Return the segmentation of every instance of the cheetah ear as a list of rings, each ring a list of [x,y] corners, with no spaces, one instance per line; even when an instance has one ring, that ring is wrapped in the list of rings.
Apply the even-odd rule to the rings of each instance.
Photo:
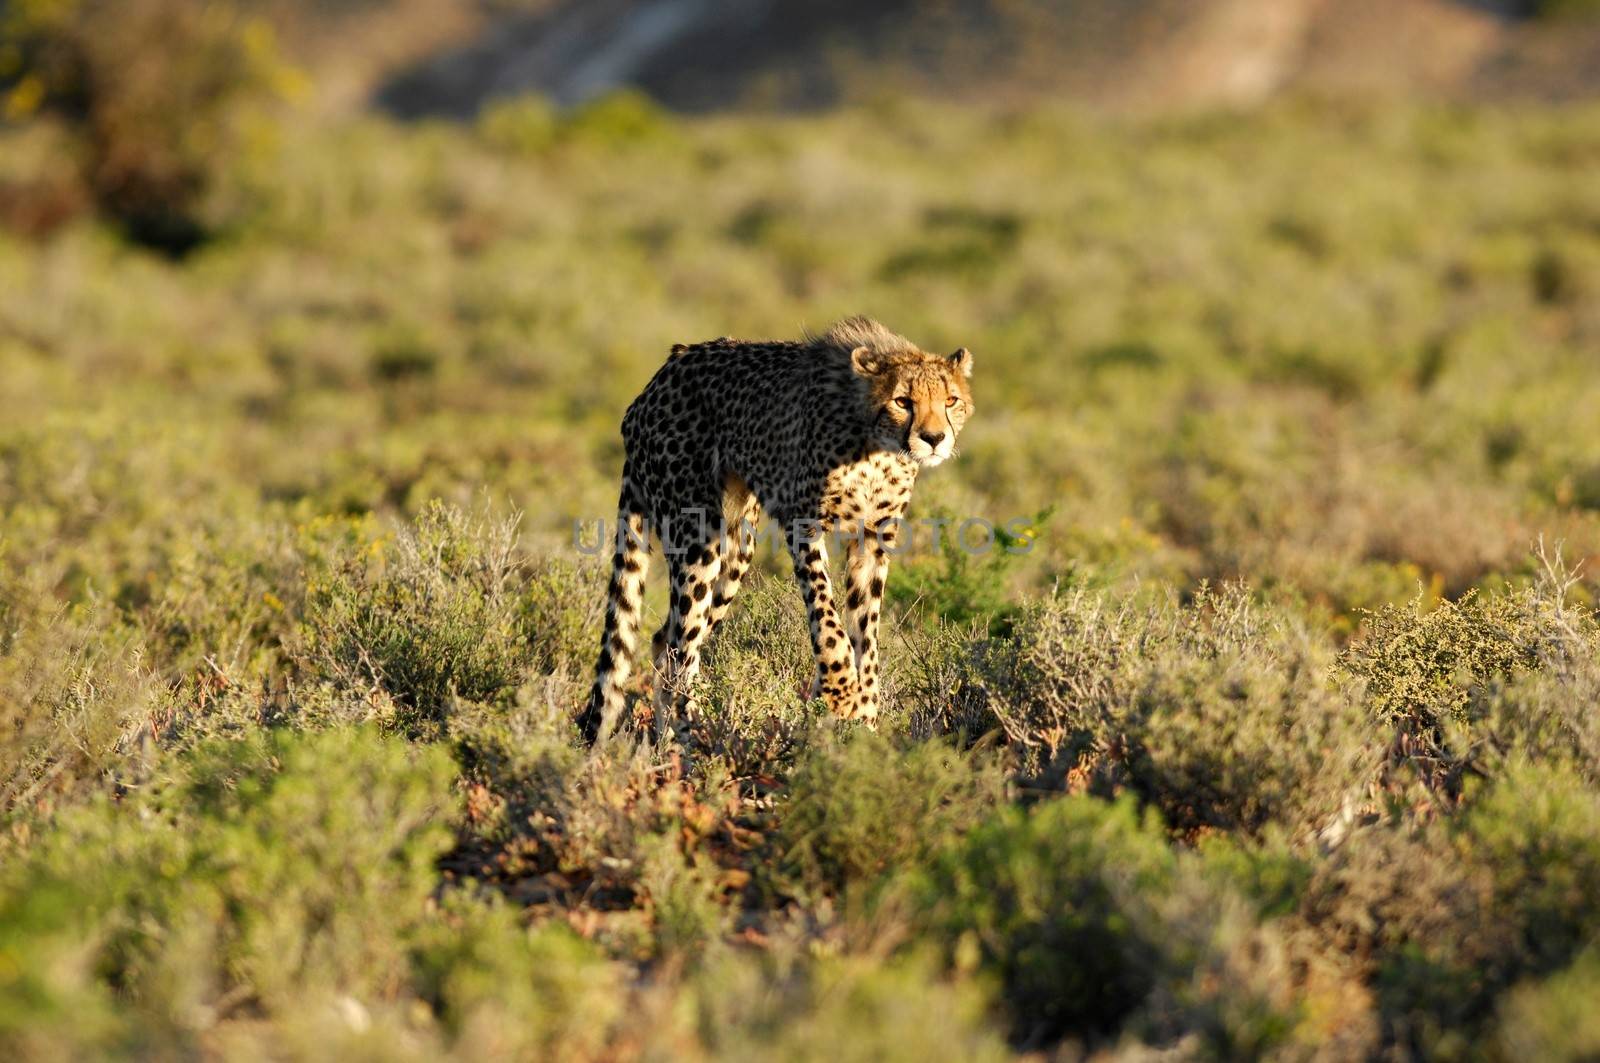
[[[882,359],[867,346],[858,346],[851,353],[851,361],[854,371],[859,375],[868,377],[878,374],[884,367]]]
[[[970,378],[972,371],[972,355],[966,347],[960,347],[948,358],[952,368],[958,369],[966,377]]]

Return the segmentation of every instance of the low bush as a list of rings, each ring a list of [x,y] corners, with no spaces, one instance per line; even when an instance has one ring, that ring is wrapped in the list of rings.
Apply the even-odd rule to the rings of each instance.
[[[1515,763],[1496,780],[1490,792],[1464,812],[1456,841],[1461,860],[1482,869],[1493,883],[1493,908],[1501,925],[1517,935],[1517,949],[1498,958],[1507,979],[1524,973],[1542,976],[1567,965],[1587,943],[1600,941],[1600,793],[1591,782],[1560,768]]]
[[[1470,593],[1458,601],[1443,601],[1430,611],[1389,605],[1369,615],[1363,635],[1340,656],[1336,676],[1362,700],[1364,709],[1390,733],[1386,776],[1391,787],[1413,778],[1432,799],[1452,803],[1461,798],[1467,777],[1484,774],[1513,745],[1592,764],[1593,727],[1578,714],[1551,705],[1572,706],[1574,696],[1595,683],[1600,631],[1591,613],[1563,604],[1572,582],[1553,574],[1528,590],[1485,598]]]
[[[762,959],[727,955],[694,978],[685,989],[694,1036],[709,1057],[732,1060],[756,1058],[861,1061],[915,1061],[943,1058],[994,1060],[1010,1058],[1003,1040],[989,1019],[989,994],[971,978],[944,978],[923,955],[884,962],[872,957],[831,957],[803,959],[784,949]]]
[[[576,108],[558,125],[557,136],[562,144],[598,150],[635,150],[642,146],[659,147],[676,143],[680,133],[670,114],[641,91],[617,90],[600,96]]]
[[[1516,765],[1454,820],[1439,820],[1412,831],[1378,827],[1357,831],[1315,869],[1301,896],[1300,916],[1323,937],[1327,951],[1346,957],[1374,988],[1386,1040],[1431,1057],[1464,1055],[1477,1037],[1487,1036],[1498,1000],[1524,980],[1552,975],[1565,967],[1600,935],[1596,880],[1600,873],[1600,802],[1592,788],[1565,771]]]
[[[277,55],[269,25],[233,4],[203,4],[185,0],[53,0],[10,6],[0,14],[0,41],[23,55],[22,84],[33,86],[28,109],[51,105],[69,118],[81,142],[85,181],[100,208],[138,242],[176,255],[190,251],[208,234],[202,206],[210,185],[239,143],[232,108],[242,100],[270,96],[288,83],[289,72]]]
[[[48,1016],[121,996],[139,1006],[117,1009],[118,1021],[57,1029],[86,1050],[154,1038],[182,1042],[246,1003],[267,1016],[290,1016],[308,1000],[391,1000],[407,983],[407,935],[426,921],[435,882],[434,862],[448,845],[454,805],[449,760],[436,749],[421,750],[362,731],[337,731],[311,737],[261,732],[239,741],[206,743],[164,763],[149,789],[122,805],[104,800],[60,817],[52,834],[5,875],[0,925],[11,928],[10,961],[31,960],[17,971],[28,1006],[8,1031],[24,1043],[51,1028]]]
[[[1592,947],[1567,968],[1544,979],[1525,982],[1508,995],[1499,1008],[1498,1048],[1507,1059],[1535,1059],[1574,1063],[1600,1057],[1600,1016],[1593,1004],[1600,992],[1600,953]]]
[[[414,527],[391,538],[367,538],[352,528],[325,561],[310,561],[301,666],[311,674],[333,684],[357,705],[380,694],[393,701],[392,724],[412,733],[438,725],[453,700],[488,701],[503,700],[522,683],[537,658],[564,655],[562,629],[531,630],[532,622],[549,619],[550,589],[531,602],[523,599],[513,523],[470,518],[460,510],[436,504],[427,509]],[[552,635],[554,644],[539,652],[540,637]]]
[[[779,812],[779,841],[785,862],[805,888],[832,894],[870,884],[891,872],[902,872],[923,864],[946,837],[960,836],[987,816],[1004,798],[1003,777],[986,764],[983,755],[963,753],[938,741],[898,748],[889,740],[867,731],[845,732],[825,728],[801,755],[788,779],[788,794]]]
[[[1221,1058],[1256,1055],[1290,1039],[1298,1022],[1284,951],[1272,934],[1253,927],[1253,909],[1178,857],[1156,818],[1140,814],[1132,801],[1106,803],[1081,796],[1043,802],[1030,811],[1006,811],[951,846],[913,886],[918,923],[945,943],[952,963],[990,970],[999,978],[1015,1041],[1027,1047],[1067,1038],[1094,1043],[1125,1029],[1158,1044],[1202,1043]]]
[[[556,141],[560,127],[560,119],[554,105],[540,97],[527,95],[487,105],[476,120],[475,131],[485,143],[496,150],[515,155],[536,156],[548,150]]]
[[[1473,696],[1492,680],[1509,678],[1538,666],[1546,634],[1530,599],[1508,596],[1481,600],[1471,593],[1459,601],[1443,601],[1424,613],[1415,602],[1409,609],[1389,605],[1369,615],[1363,639],[1342,657],[1343,670],[1364,683],[1363,695],[1371,711],[1386,722],[1405,720],[1422,731],[1438,727],[1444,718],[1464,719]]]
[[[582,911],[613,952],[634,958],[672,956],[679,960],[696,956],[724,932],[729,901],[737,900],[751,876],[742,866],[755,840],[740,823],[745,805],[734,783],[715,762],[691,776],[678,749],[616,743],[586,758],[572,745],[568,717],[532,705],[502,710],[464,704],[447,725],[462,762],[467,796],[466,821],[455,848],[442,862],[452,877],[490,885],[529,905]]]
[[[1517,758],[1548,766],[1567,766],[1590,783],[1600,780],[1600,717],[1589,709],[1600,702],[1600,655],[1574,661],[1571,668],[1531,673],[1504,684],[1492,684],[1484,695],[1482,728],[1487,736],[1478,758],[1486,774],[1497,775],[1503,762]]]
[[[1307,829],[1321,824],[1359,796],[1376,760],[1376,750],[1353,704],[1332,689],[1327,676],[1331,659],[1301,624],[1253,602],[1244,589],[1202,590],[1190,605],[1160,604],[1141,612],[1080,591],[1037,602],[1018,623],[1013,638],[990,646],[980,670],[991,708],[1027,764],[1046,786],[1076,788],[1107,795],[1127,791],[1158,809],[1171,828],[1188,833],[1205,829],[1258,831],[1273,822]]]
[[[132,782],[146,769],[143,742],[171,710],[171,698],[146,662],[136,633],[104,602],[70,606],[54,605],[35,582],[10,576],[0,568],[0,781],[0,818],[46,816],[60,801],[69,805],[95,792],[112,776]]]
[[[1401,1045],[1410,1053],[1458,1053],[1472,1021],[1482,1016],[1495,988],[1487,969],[1510,947],[1510,937],[1494,918],[1490,882],[1481,869],[1457,859],[1443,826],[1434,824],[1415,833],[1378,827],[1354,832],[1326,860],[1318,863],[1303,895],[1299,916],[1312,929],[1324,952],[1340,957],[1356,978],[1370,988],[1385,1043]]]
[[[930,623],[907,623],[894,627],[884,658],[884,688],[894,696],[885,699],[885,724],[920,741],[941,737],[966,744],[983,741],[1001,732],[1001,723],[993,708],[977,664],[988,650],[987,624],[981,620],[966,626],[937,621]]]
[[[1150,995],[1163,973],[1163,948],[1154,914],[1159,897],[1172,892],[1177,863],[1157,823],[1144,820],[1130,802],[1107,806],[1090,800],[1069,798],[1045,803],[1030,813],[1012,812],[976,829],[927,873],[923,903],[940,937],[997,971],[1015,1019],[1015,1035],[1025,1042],[1046,1043],[1064,1036],[1111,1032]]]
[[[1016,610],[1005,591],[1009,573],[1020,562],[1038,531],[1036,526],[1048,520],[1050,509],[1036,514],[1028,525],[1027,540],[1003,527],[970,525],[945,508],[938,507],[924,520],[929,529],[927,535],[935,549],[926,556],[913,556],[891,567],[886,599],[915,616],[924,615],[963,626],[981,619],[985,627],[997,633],[1007,630]]]
[[[627,991],[624,968],[606,960],[599,950],[563,925],[551,924],[529,929],[511,905],[457,894],[447,896],[437,918],[428,920],[411,938],[410,948],[417,995],[432,1008],[454,1053],[460,1058],[582,1060],[600,1057],[625,1012]]]

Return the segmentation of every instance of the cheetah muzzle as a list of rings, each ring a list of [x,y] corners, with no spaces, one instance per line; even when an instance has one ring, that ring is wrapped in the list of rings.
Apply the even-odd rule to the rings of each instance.
[[[764,512],[782,529],[806,605],[817,670],[812,690],[838,716],[877,724],[880,674],[878,627],[889,563],[918,470],[948,460],[973,407],[969,385],[973,358],[964,347],[947,356],[930,354],[872,320],[856,316],[796,342],[751,342],[728,339],[675,347],[621,421],[625,449],[612,576],[594,686],[579,725],[591,744],[612,732],[624,706],[623,689],[637,648],[651,533],[660,539],[669,564],[670,600],[667,620],[653,640],[656,726],[688,705],[704,644],[729,609],[752,559],[755,526]],[[845,543],[845,584],[841,604],[829,572],[824,535]]]

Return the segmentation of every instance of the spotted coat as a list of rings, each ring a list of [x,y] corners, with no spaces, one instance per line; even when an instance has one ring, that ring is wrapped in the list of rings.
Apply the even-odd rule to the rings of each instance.
[[[951,457],[956,437],[973,408],[969,386],[972,359],[965,347],[948,356],[930,354],[867,318],[851,318],[797,342],[751,342],[728,339],[677,347],[622,418],[625,452],[613,569],[594,687],[579,724],[591,742],[612,731],[624,705],[622,690],[637,648],[650,536],[659,537],[669,564],[669,615],[652,643],[657,725],[687,706],[705,641],[726,613],[751,562],[756,524],[764,511],[783,532],[807,608],[817,670],[812,689],[838,716],[876,722],[880,671],[877,631],[890,558],[919,468]],[[842,616],[828,566],[826,535],[847,544]]]

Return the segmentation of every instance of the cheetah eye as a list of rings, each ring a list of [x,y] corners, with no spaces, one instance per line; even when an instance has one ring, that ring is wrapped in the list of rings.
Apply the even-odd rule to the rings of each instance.
[[[956,406],[958,400],[957,397],[952,395],[947,398],[946,407],[949,408]]]
[[[908,396],[901,396],[895,399],[895,404],[903,410],[908,411],[912,411],[914,403],[912,399]]]

